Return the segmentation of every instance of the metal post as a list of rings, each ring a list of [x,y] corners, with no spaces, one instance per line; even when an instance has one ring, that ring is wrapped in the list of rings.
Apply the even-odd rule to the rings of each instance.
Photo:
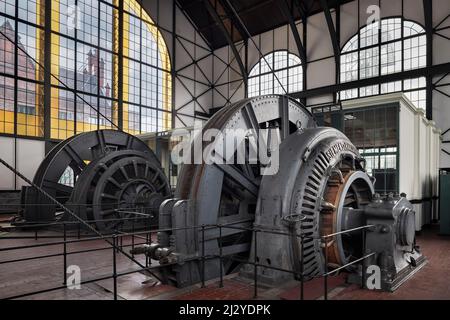
[[[67,246],[66,242],[67,238],[66,233],[66,225],[64,222],[63,227],[63,238],[64,242],[63,247],[63,265],[64,273],[63,271],[64,276],[63,285],[67,285]]]
[[[202,238],[202,276],[201,280],[202,282],[201,287],[204,288],[205,286],[205,226],[203,225],[201,226]]]
[[[325,245],[324,249],[325,251],[324,255],[325,259],[324,272],[325,272],[324,277],[324,300],[328,300],[328,262],[327,243],[327,239],[325,239]]]
[[[132,239],[131,237],[132,245],[132,250],[134,251],[135,240],[134,235],[135,229],[134,218],[132,221]],[[133,259],[134,258],[134,254],[132,254]]]
[[[257,257],[257,231],[259,230],[254,230],[254,298],[257,298],[257,262],[258,264]]]
[[[116,252],[119,252],[119,240],[117,238],[118,230],[119,229],[115,228],[114,233],[114,237],[116,237],[116,241],[117,240],[115,244],[114,242],[114,247],[116,250]]]
[[[223,287],[223,269],[222,246],[222,240],[221,242],[222,234],[222,227],[223,226],[219,225],[219,240],[218,238],[219,244],[219,249],[220,267],[220,278],[219,287]]]
[[[123,83],[124,79],[123,68],[124,63],[123,62],[124,58],[123,57],[123,48],[124,40],[123,42],[124,24],[124,1],[118,1],[119,10],[118,11],[118,27],[117,31],[118,35],[118,66],[117,70],[118,82],[118,103],[117,124],[121,131],[124,129],[123,122],[123,106],[124,102],[123,91]]]
[[[148,243],[149,245],[152,241],[152,233],[151,231],[148,235]],[[147,256],[147,260],[148,258],[147,262],[148,266],[151,266],[152,264],[152,260],[150,256]]]
[[[35,230],[35,240],[38,240],[38,232],[36,227]]]
[[[304,300],[304,261],[303,257],[304,247],[304,237],[302,234],[300,238],[301,242],[301,256],[300,273],[301,288],[300,293],[300,300]]]
[[[120,250],[123,250],[123,236],[122,234],[119,238],[120,244]],[[123,231],[123,226],[121,226],[121,234]],[[119,248],[118,249],[119,251]]]
[[[52,78],[51,73],[52,55],[51,57],[52,48],[52,44],[51,39],[52,33],[51,29],[52,11],[53,7],[57,4],[50,0],[46,0],[40,3],[45,3],[44,8],[45,12],[44,21],[44,69],[43,67],[44,75],[44,106],[43,110],[44,114],[44,137],[47,144],[51,137],[51,124],[52,120],[51,113],[52,99],[51,101],[52,93],[51,84]],[[73,61],[77,61],[76,59]]]
[[[149,259],[148,255],[145,255],[145,267],[148,268],[149,264]],[[149,234],[151,233],[147,233],[146,236],[146,244],[149,244]]]
[[[365,286],[365,276],[366,272],[365,267],[365,258],[363,261],[362,259],[361,277],[361,288],[363,289]],[[365,236],[366,234],[365,229],[362,229],[362,254],[364,257],[366,250],[366,241]]]
[[[117,277],[116,260],[116,256],[117,238],[117,234],[114,234],[113,237],[113,290],[114,300],[117,300]]]

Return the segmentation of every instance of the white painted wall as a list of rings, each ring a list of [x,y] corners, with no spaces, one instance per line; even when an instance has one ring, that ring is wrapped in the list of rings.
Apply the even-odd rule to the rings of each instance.
[[[9,164],[20,172],[26,177],[32,181],[36,170],[44,158],[45,154],[45,145],[44,141],[25,139],[15,139],[11,137],[0,137],[0,158],[4,160]],[[29,185],[20,178],[16,176],[8,169],[2,165],[0,165],[0,190],[20,190],[22,185]]]
[[[17,139],[16,156],[16,169],[26,177],[31,180],[32,180],[37,169],[45,156],[45,144],[43,141],[39,141],[26,139]],[[16,183],[17,189],[21,189],[22,185],[29,185],[20,178],[16,177]]]
[[[0,158],[7,162],[9,164],[14,167],[15,165],[15,154],[14,139],[7,137],[0,137]],[[15,190],[15,175],[8,169],[2,165],[0,165],[0,190]]]

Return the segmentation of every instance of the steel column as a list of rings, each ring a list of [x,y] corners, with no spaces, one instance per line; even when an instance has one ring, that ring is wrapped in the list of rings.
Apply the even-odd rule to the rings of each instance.
[[[296,25],[292,12],[292,8],[288,8],[290,7],[286,1],[288,0],[282,0],[278,2],[280,8],[287,19],[295,41],[300,58],[303,64],[307,63],[306,62],[306,54],[305,49],[300,38]]]
[[[52,0],[45,0],[45,14],[44,37],[44,104],[43,108],[44,114],[44,137],[46,141],[51,139],[51,12]]]
[[[334,56],[335,56],[336,64],[338,63],[340,54],[340,50],[336,31],[328,4],[328,0],[320,0],[326,20],[333,48]]]
[[[433,33],[432,10],[432,0],[423,0],[423,5],[425,20],[425,24],[426,38],[427,42],[426,45],[427,59],[426,63],[427,67],[431,67],[433,64]],[[432,120],[433,85],[432,81],[433,77],[432,75],[426,75],[426,115],[427,119]]]
[[[123,20],[124,17],[123,12],[124,8],[123,5],[123,1],[119,1],[118,16],[118,22],[119,26],[118,31],[119,35],[118,36],[118,121],[117,125],[120,130],[123,130],[123,80],[124,82],[123,75],[123,25],[124,27]]]

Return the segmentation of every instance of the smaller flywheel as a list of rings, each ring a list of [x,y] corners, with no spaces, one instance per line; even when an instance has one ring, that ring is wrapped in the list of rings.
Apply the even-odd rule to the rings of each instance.
[[[92,221],[99,230],[107,230],[111,231],[116,228],[139,228],[145,226],[156,226],[159,206],[170,194],[170,186],[162,170],[148,153],[134,150],[123,150],[109,153],[104,157],[91,162],[77,181],[68,204],[76,212],[79,217]],[[126,217],[128,221],[112,221]]]

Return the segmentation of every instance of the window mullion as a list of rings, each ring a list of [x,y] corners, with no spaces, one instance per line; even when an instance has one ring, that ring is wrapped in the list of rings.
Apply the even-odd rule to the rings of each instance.
[[[14,122],[13,126],[14,130],[14,136],[17,136],[18,132],[17,128],[18,126],[17,121],[18,115],[17,117],[18,107],[18,89],[19,91],[18,84],[18,47],[17,45],[19,36],[18,35],[18,14],[19,0],[16,0],[15,5],[15,16],[14,27],[15,31],[14,40]],[[16,178],[15,180],[15,185],[16,183]]]
[[[101,123],[100,116],[101,118],[100,113],[102,113],[100,101],[100,83],[101,85],[100,79],[101,75],[100,64],[100,33],[101,13],[100,9],[102,4],[98,1],[97,16],[98,21],[97,26],[97,42],[98,48],[96,49],[97,51],[96,63],[97,63],[97,95],[97,130],[101,129],[100,128],[100,121]],[[104,114],[103,116],[105,117],[108,115]],[[105,125],[106,123],[106,119],[102,119],[105,121]]]
[[[404,19],[402,15],[401,22],[401,59],[401,71],[404,72],[404,35]],[[404,90],[404,80],[402,80],[401,83],[401,87],[402,93]]]

